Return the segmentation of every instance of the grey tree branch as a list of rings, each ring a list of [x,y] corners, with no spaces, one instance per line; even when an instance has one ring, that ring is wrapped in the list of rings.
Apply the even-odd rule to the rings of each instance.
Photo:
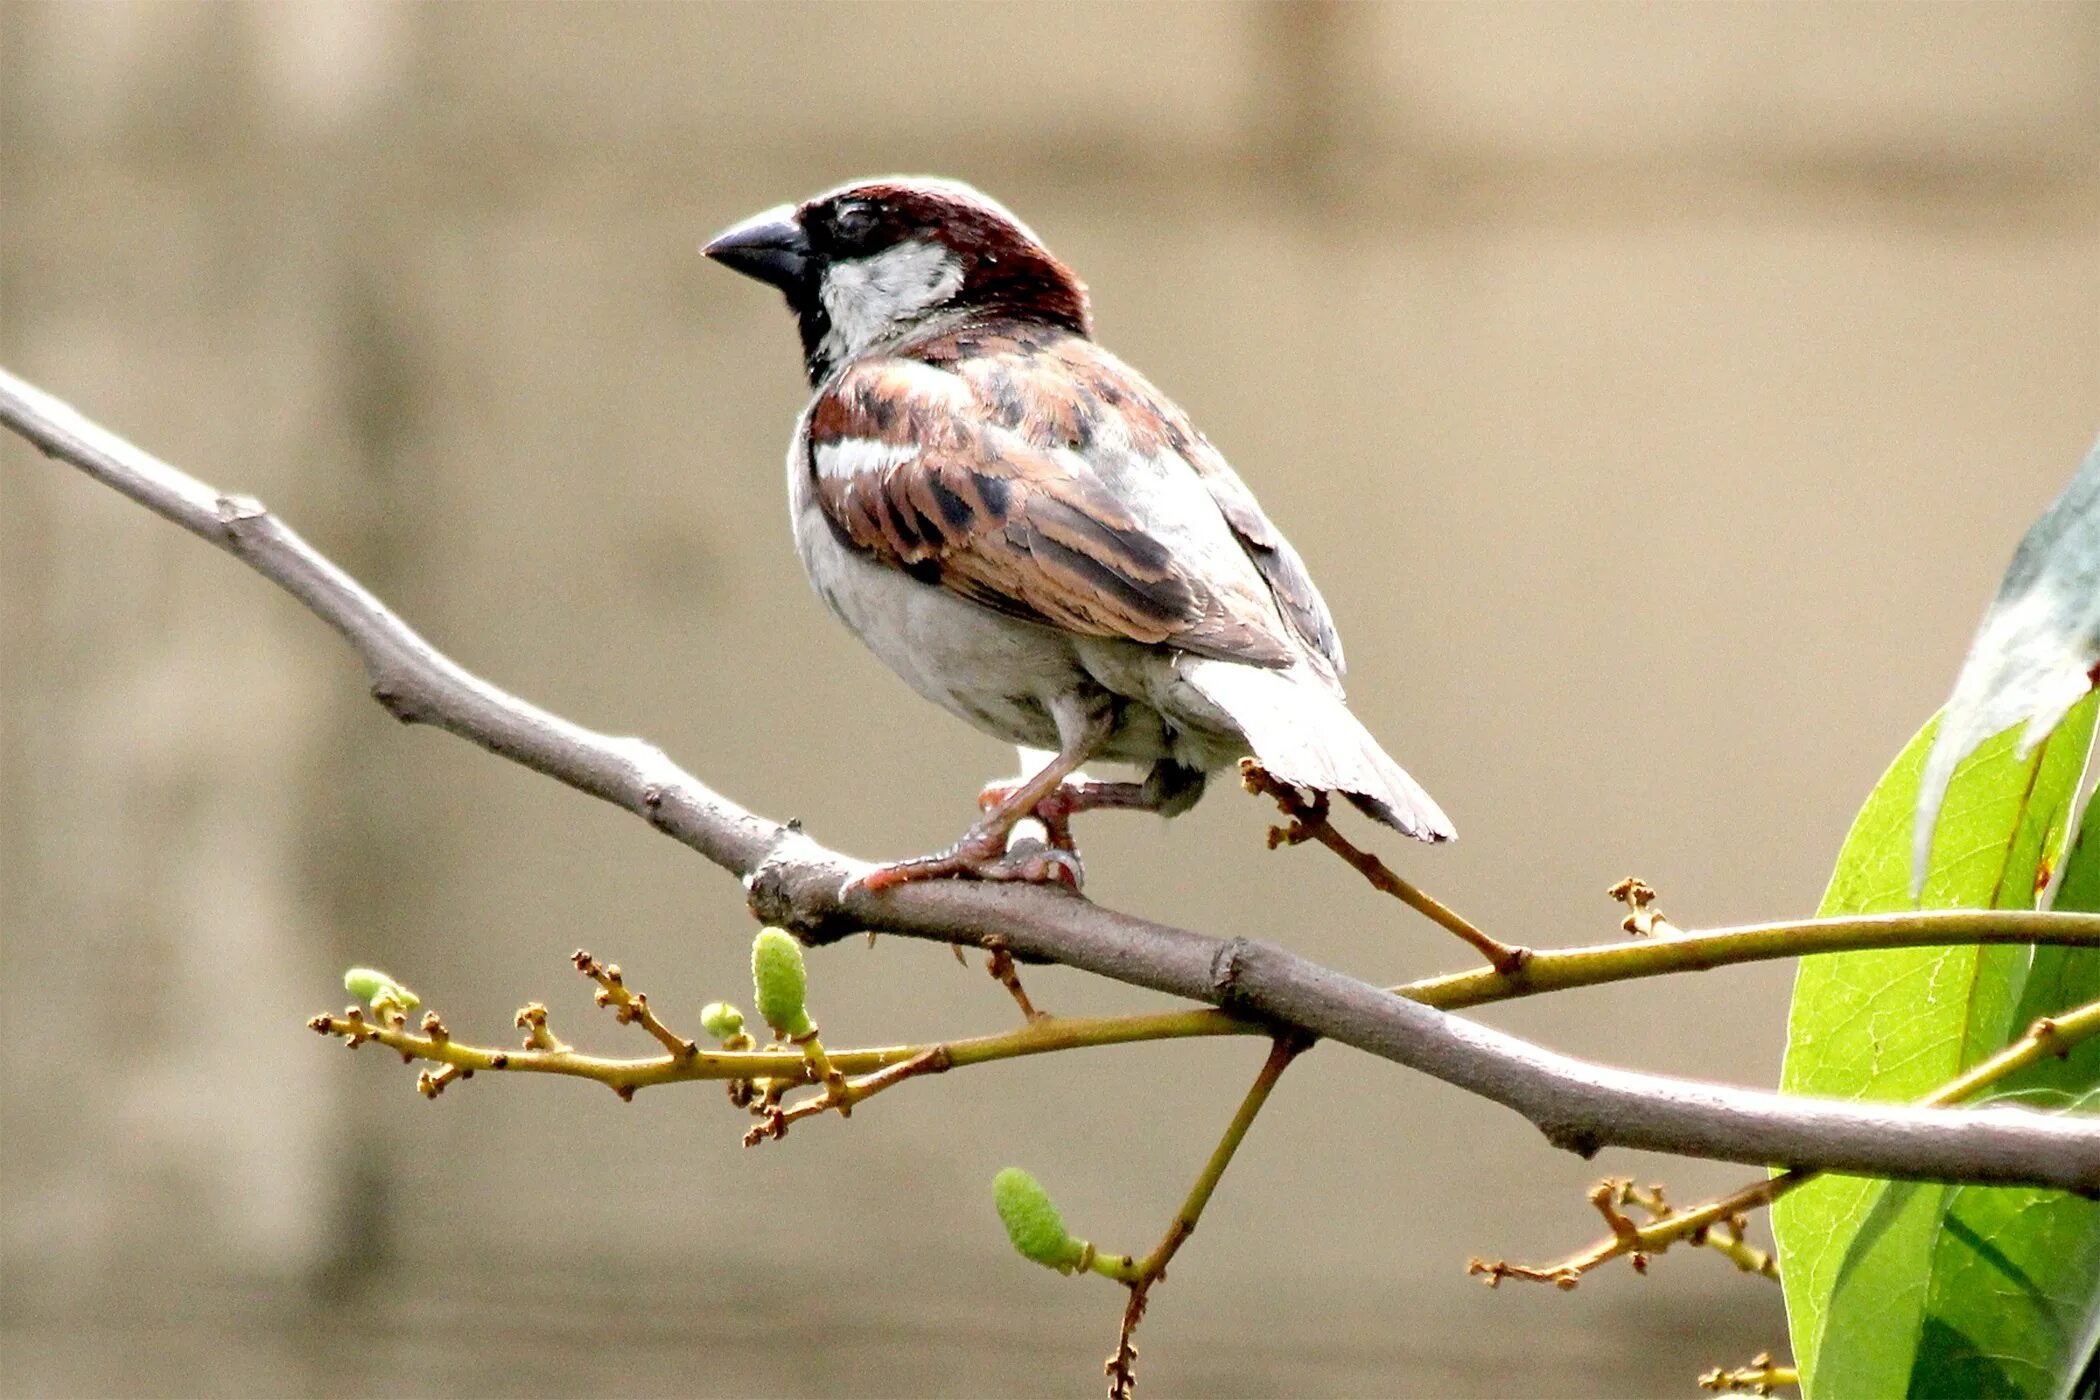
[[[1047,888],[934,881],[842,900],[841,885],[866,866],[724,799],[644,740],[599,735],[510,695],[453,663],[253,499],[222,494],[84,419],[68,406],[0,369],[0,421],[40,448],[245,561],[335,628],[365,662],[375,698],[401,721],[429,723],[633,813],[744,880],[753,913],[821,943],[866,928],[1007,950],[1305,1030],[1416,1069],[1520,1112],[1557,1145],[1588,1155],[1608,1144],[1735,1161],[1922,1179],[2011,1183],[2100,1191],[2100,1122],[2005,1107],[1947,1110],[1810,1100],[1600,1067],[1416,1003],[1261,941],[1218,938],[1129,916]]]

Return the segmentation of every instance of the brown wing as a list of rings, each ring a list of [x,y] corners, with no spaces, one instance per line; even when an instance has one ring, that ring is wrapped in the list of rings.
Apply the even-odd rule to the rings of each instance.
[[[816,497],[837,539],[868,556],[1003,613],[1085,635],[1124,638],[1268,666],[1288,665],[1295,653],[1264,612],[1218,594],[1183,568],[1122,504],[1078,452],[1044,447],[997,421],[965,379],[920,359],[874,360],[852,367],[819,397],[808,419],[807,451]]]
[[[1137,372],[1086,337],[1052,330],[1011,327],[997,330],[955,333],[916,349],[914,354],[937,363],[950,363],[976,385],[998,420],[1038,441],[1068,442],[1081,449],[1090,445],[1112,417],[1125,447],[1142,458],[1166,451],[1180,458],[1196,475],[1267,586],[1280,613],[1302,644],[1327,660],[1338,677],[1345,669],[1343,650],[1332,616],[1297,552],[1265,514],[1240,477],[1178,407]]]

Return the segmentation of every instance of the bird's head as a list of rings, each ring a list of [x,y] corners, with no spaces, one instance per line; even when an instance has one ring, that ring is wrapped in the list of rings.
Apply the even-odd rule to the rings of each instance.
[[[981,313],[1054,325],[1083,335],[1091,333],[1086,288],[1020,220],[991,198],[962,183],[932,178],[888,177],[846,185],[795,206],[781,204],[725,230],[701,250],[708,258],[780,289],[799,323],[810,382],[819,383],[838,365],[922,325],[956,315]]]

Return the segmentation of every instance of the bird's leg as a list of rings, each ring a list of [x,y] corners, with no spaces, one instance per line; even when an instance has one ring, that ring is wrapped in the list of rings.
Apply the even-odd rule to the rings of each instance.
[[[956,877],[1048,883],[1061,881],[1076,890],[1083,875],[1070,845],[1007,851],[1008,838],[1016,822],[1036,814],[1039,805],[1053,796],[1112,732],[1115,717],[1112,708],[1091,707],[1082,712],[1059,716],[1062,747],[1035,775],[996,791],[979,819],[955,845],[937,854],[878,867],[852,881],[847,888],[876,891],[919,880]]]
[[[1052,848],[1077,853],[1070,829],[1070,818],[1077,813],[1093,810],[1129,810],[1159,812],[1170,816],[1188,808],[1202,792],[1206,776],[1200,771],[1162,759],[1141,782],[1069,778],[1039,802],[1030,814],[1043,823]],[[988,811],[1008,799],[1018,790],[1019,784],[992,784],[980,793],[979,804]]]
[[[1074,852],[1077,848],[1071,833],[1071,817],[1082,811],[1106,809],[1145,810],[1157,805],[1147,801],[1145,784],[1137,782],[1069,779],[1041,800],[1029,814],[1043,824],[1050,846],[1056,850]],[[997,805],[998,798],[1011,793],[1011,787],[993,785],[980,798],[980,804],[988,808]]]

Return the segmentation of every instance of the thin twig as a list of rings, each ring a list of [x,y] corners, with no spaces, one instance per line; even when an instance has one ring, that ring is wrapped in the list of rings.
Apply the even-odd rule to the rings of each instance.
[[[1799,1386],[1799,1373],[1795,1367],[1776,1365],[1770,1353],[1760,1353],[1745,1367],[1729,1369],[1715,1368],[1701,1374],[1697,1380],[1701,1388],[1719,1392],[1747,1393],[1759,1396],[1769,1396],[1777,1388]]]
[[[783,1108],[776,1099],[761,1116],[762,1121],[747,1132],[743,1140],[746,1147],[784,1136],[788,1125],[799,1120],[835,1110],[848,1117],[853,1106],[908,1079],[946,1071],[954,1065],[947,1047],[938,1044],[927,1047],[909,1058],[858,1078],[832,1077],[812,1066],[811,1078],[824,1077],[826,1090]],[[832,1060],[834,1075],[837,1060]]]
[[[1037,1008],[1022,985],[1015,962],[1010,952],[1002,945],[992,945],[987,964],[987,973],[1006,990],[1024,1015],[1024,1020],[1031,1023],[1048,1018],[1048,1014]]]
[[[2100,916],[2064,913],[1926,911],[1919,914],[1836,919],[1688,934],[1674,944],[1616,944],[1536,952],[1520,985],[1485,970],[1434,978],[1393,988],[1394,993],[1446,1010],[1475,1007],[1550,990],[1563,990],[1789,957],[1893,947],[1979,943],[2100,947]],[[1207,1008],[1096,1017],[1047,1017],[1016,1031],[945,1042],[957,1065],[980,1064],[1039,1054],[1174,1039],[1240,1035],[1273,1035],[1273,1028]],[[721,1056],[693,1062],[686,1073],[666,1057],[612,1058],[570,1054],[549,1059],[520,1056],[496,1068],[587,1078],[614,1087],[773,1076],[783,1061],[737,1061],[725,1072]],[[416,1037],[389,1033],[389,1044],[422,1059],[454,1055],[463,1068],[491,1068],[486,1057],[506,1052],[469,1046],[426,1047]],[[912,1057],[929,1046],[908,1045],[833,1052],[832,1059],[849,1073],[862,1073]],[[534,1002],[517,1013],[527,1050],[571,1050],[548,1030],[546,1007]],[[348,1026],[334,1027],[334,1017],[316,1017],[317,1028],[347,1035]],[[368,1022],[360,1034],[378,1039]]]
[[[1639,937],[1681,937],[1683,932],[1670,922],[1659,910],[1652,907],[1658,892],[1640,878],[1628,876],[1611,886],[1607,893],[1610,898],[1625,905],[1629,911],[1621,926],[1626,933]]]
[[[1779,921],[1678,934],[1651,942],[1602,944],[1560,949],[1537,949],[1513,978],[1485,968],[1440,975],[1392,988],[1397,993],[1444,1010],[1459,1010],[1509,999],[1649,977],[1699,971],[1775,959],[1893,948],[2021,944],[2100,947],[2100,915],[2053,911],[1921,910],[1898,913]]]
[[[1309,1042],[1289,1037],[1275,1040],[1271,1051],[1162,1239],[1142,1261],[1132,1261],[1126,1256],[1093,1262],[1092,1268],[1127,1284],[1129,1296],[1121,1322],[1116,1350],[1105,1363],[1110,1400],[1131,1400],[1135,1384],[1134,1332],[1145,1312],[1151,1288],[1165,1278],[1168,1265],[1195,1230],[1208,1203],[1240,1145],[1285,1070]]]
[[[1378,890],[1396,898],[1466,942],[1500,975],[1515,975],[1531,955],[1531,950],[1493,938],[1454,910],[1393,871],[1379,857],[1360,848],[1343,836],[1329,821],[1329,800],[1323,792],[1309,800],[1293,785],[1274,777],[1251,758],[1239,763],[1243,784],[1249,792],[1271,797],[1291,820],[1288,826],[1270,828],[1268,843],[1271,849],[1315,840],[1335,853]]]
[[[1615,1258],[1629,1257],[1637,1271],[1645,1271],[1647,1258],[1686,1240],[1720,1250],[1745,1270],[1777,1280],[1777,1268],[1769,1254],[1748,1245],[1743,1239],[1745,1216],[1772,1204],[1822,1174],[1816,1169],[1794,1168],[1761,1178],[1718,1198],[1679,1210],[1668,1209],[1657,1186],[1642,1194],[1628,1182],[1607,1181],[1594,1188],[1590,1198],[1612,1224],[1612,1234],[1553,1264],[1533,1266],[1473,1259],[1467,1271],[1482,1276],[1491,1288],[1506,1278],[1549,1283],[1563,1289],[1574,1288],[1582,1276]],[[1922,1099],[1924,1105],[1944,1107],[1960,1103],[2046,1057],[2067,1055],[2075,1045],[2100,1034],[2100,1000],[2057,1016],[2038,1018],[2019,1038]],[[1650,1223],[1636,1227],[1614,1212],[1612,1205],[1638,1204],[1655,1216]]]
[[[1668,1205],[1660,1184],[1642,1188],[1628,1179],[1607,1179],[1593,1186],[1587,1199],[1605,1218],[1610,1234],[1582,1251],[1549,1265],[1535,1266],[1503,1261],[1469,1260],[1468,1269],[1493,1288],[1505,1279],[1548,1283],[1565,1290],[1575,1288],[1586,1273],[1615,1257],[1627,1257],[1635,1271],[1645,1273],[1651,1257],[1680,1242],[1711,1248],[1730,1260],[1741,1271],[1777,1281],[1777,1267],[1772,1255],[1747,1243],[1745,1211],[1753,1206],[1735,1195],[1677,1211]],[[1631,1204],[1647,1213],[1650,1221],[1643,1226],[1621,1212]]]
[[[1704,1229],[1693,1229],[1686,1234],[1684,1242],[1712,1250],[1728,1260],[1740,1271],[1776,1283],[1779,1279],[1776,1257],[1772,1252],[1755,1247],[1747,1239],[1748,1220],[1743,1213],[1727,1213]],[[1678,1211],[1667,1201],[1662,1185],[1639,1186],[1626,1179],[1620,1183],[1618,1198],[1620,1206],[1636,1206],[1646,1213],[1650,1224],[1673,1217]]]
[[[578,949],[571,957],[571,963],[600,987],[594,999],[599,1006],[613,1009],[616,1020],[623,1024],[638,1023],[676,1059],[689,1059],[698,1052],[696,1043],[675,1034],[651,1011],[645,994],[633,991],[625,986],[621,969],[616,965],[600,965],[586,950]]]
[[[801,1048],[705,1051],[638,1058],[603,1057],[577,1051],[547,1032],[545,1008],[536,1002],[519,1013],[519,1025],[529,1031],[524,1048],[495,1047],[420,1034],[405,1024],[384,1024],[368,1019],[360,1008],[312,1017],[308,1025],[319,1033],[341,1038],[354,1046],[371,1040],[409,1058],[452,1067],[456,1070],[547,1074],[591,1080],[627,1097],[644,1088],[679,1082],[770,1081],[789,1087],[820,1082]],[[1122,1017],[1047,1018],[1004,1033],[952,1041],[829,1052],[826,1063],[846,1076],[871,1076],[938,1053],[944,1069],[1093,1046],[1222,1034],[1257,1033],[1257,1028],[1194,1011]],[[914,1075],[933,1067],[923,1063]]]
[[[1255,939],[1223,940],[1125,915],[1057,891],[965,881],[918,882],[878,894],[844,892],[869,867],[722,799],[649,743],[598,734],[522,701],[461,668],[392,614],[375,596],[250,498],[222,494],[100,428],[36,388],[0,370],[0,420],[36,445],[244,561],[337,629],[365,662],[375,698],[403,722],[427,722],[629,811],[744,879],[755,913],[819,942],[871,928],[977,946],[996,935],[1016,956],[1054,961],[1351,1045],[1503,1104],[1535,1123],[1553,1144],[1587,1155],[1611,1144],[1751,1163],[1779,1160],[1894,1177],[2100,1189],[2100,1126],[2005,1108],[1945,1111],[1796,1098],[1598,1067],[1415,1003]]]
[[[560,1054],[568,1052],[570,1047],[553,1035],[549,1027],[547,1007],[534,1001],[516,1012],[515,1025],[526,1032],[524,1046],[527,1050]],[[331,1018],[317,1017],[310,1024],[314,1029],[330,1033],[342,1033],[331,1026],[323,1026]],[[462,1064],[438,1054],[423,1054],[423,1058],[445,1059],[448,1063]],[[510,1066],[491,1063],[484,1067],[502,1069]],[[394,1048],[409,1053],[405,1045],[395,1043]],[[357,1041],[354,1037],[350,1043],[354,1049]],[[451,1049],[449,1043],[441,1049]]]

